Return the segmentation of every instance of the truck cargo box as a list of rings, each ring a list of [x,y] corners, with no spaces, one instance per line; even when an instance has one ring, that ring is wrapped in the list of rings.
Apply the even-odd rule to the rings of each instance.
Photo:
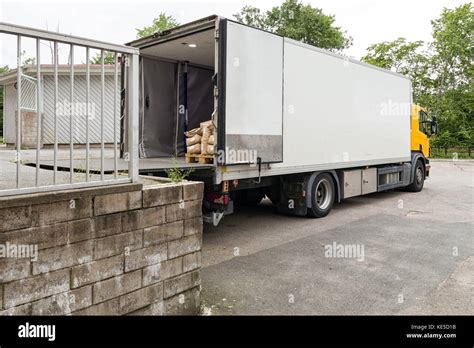
[[[215,183],[226,180],[385,164],[410,161],[410,127],[411,81],[404,76],[271,33],[216,16],[211,16],[129,44],[140,48],[142,58],[141,81],[141,157],[163,157],[184,156],[183,131],[211,118],[216,130],[216,151],[212,175]]]

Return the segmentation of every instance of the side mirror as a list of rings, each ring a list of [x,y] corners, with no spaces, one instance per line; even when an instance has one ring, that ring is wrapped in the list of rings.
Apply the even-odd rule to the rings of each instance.
[[[436,118],[433,118],[431,122],[431,133],[432,135],[437,133],[438,128],[438,124],[437,123]]]

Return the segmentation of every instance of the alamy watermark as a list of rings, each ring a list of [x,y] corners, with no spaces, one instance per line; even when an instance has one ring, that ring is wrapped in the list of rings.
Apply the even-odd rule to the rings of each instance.
[[[235,149],[226,147],[225,150],[219,150],[216,152],[217,158],[217,163],[237,163],[248,164],[251,166],[256,166],[258,157],[257,156],[257,150],[243,149]]]
[[[95,103],[77,102],[72,103],[68,100],[64,100],[64,101],[56,103],[56,114],[60,117],[68,117],[72,115],[76,117],[84,117],[88,116],[90,120],[94,120],[96,113],[96,107]]]
[[[388,100],[388,102],[384,102],[380,104],[380,114],[383,116],[409,116],[411,113],[411,104],[409,103],[399,102],[395,102],[391,100]]]
[[[0,244],[0,258],[28,258],[35,262],[38,260],[38,244],[16,244],[7,242],[4,244]]]
[[[358,260],[356,261],[363,262],[365,259],[365,249],[363,244],[341,244],[334,242],[332,244],[328,244],[324,246],[325,252],[325,258],[354,258]]]
[[[19,325],[18,330],[18,338],[45,338],[49,341],[55,341],[56,334],[55,325],[45,325],[31,324],[27,321],[24,325]]]

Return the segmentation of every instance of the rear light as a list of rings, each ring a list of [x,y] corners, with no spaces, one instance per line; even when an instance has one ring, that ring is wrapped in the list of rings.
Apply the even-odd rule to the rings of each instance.
[[[230,199],[228,194],[208,193],[206,195],[206,200],[212,203],[217,204],[226,205],[229,203]]]
[[[229,182],[227,181],[223,181],[222,186],[222,192],[229,192]]]

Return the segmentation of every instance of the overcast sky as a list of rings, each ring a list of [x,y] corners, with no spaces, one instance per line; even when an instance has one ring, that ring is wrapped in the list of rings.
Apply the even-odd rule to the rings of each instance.
[[[212,14],[217,14],[230,18],[245,5],[253,5],[264,10],[280,4],[283,0],[225,0],[215,1],[193,0],[182,1],[146,0],[82,0],[42,1],[0,0],[0,21],[45,29],[54,30],[59,26],[60,32],[68,34],[121,44],[133,40],[136,36],[135,29],[151,24],[152,20],[162,11],[175,17],[181,24]],[[420,40],[429,41],[431,37],[431,20],[439,16],[443,7],[453,8],[470,1],[449,0],[305,0],[303,2],[322,9],[325,14],[335,15],[336,25],[347,31],[354,39],[353,46],[344,53],[357,59],[364,55],[366,48],[371,44],[403,37],[411,41]],[[0,67],[6,64],[15,65],[15,40],[0,34]],[[25,42],[25,47],[31,47]]]

